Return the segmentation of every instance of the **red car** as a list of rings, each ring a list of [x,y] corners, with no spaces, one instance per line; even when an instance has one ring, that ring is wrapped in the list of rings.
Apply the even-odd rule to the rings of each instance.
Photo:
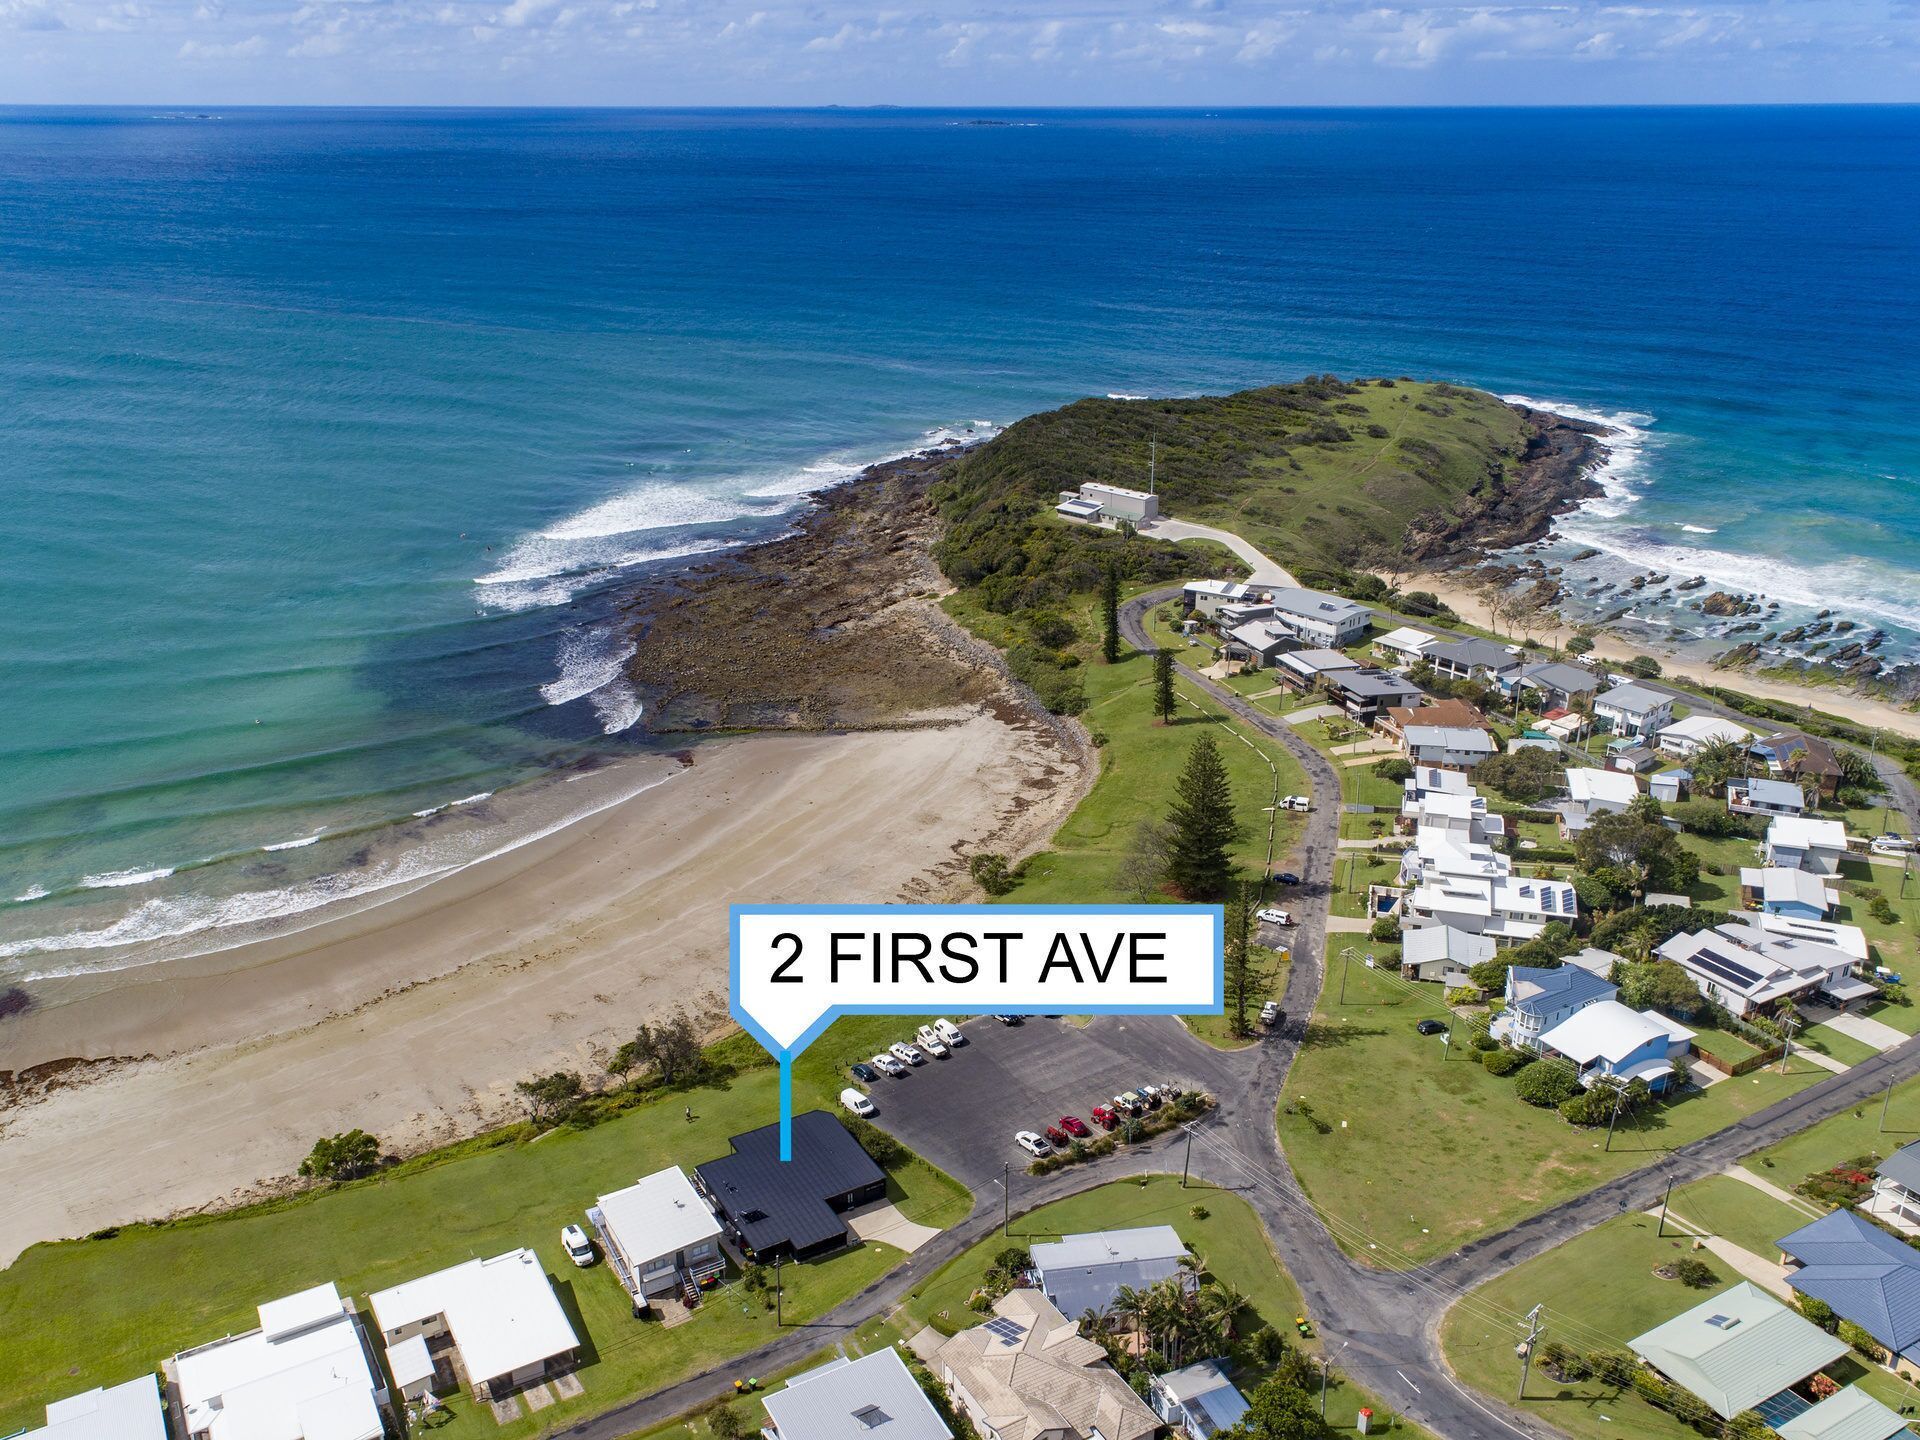
[[[1093,1120],[1105,1130],[1111,1131],[1119,1125],[1119,1118],[1113,1110],[1106,1106],[1100,1105],[1092,1108],[1091,1113]]]
[[[1069,1138],[1062,1130],[1055,1126],[1048,1126],[1044,1132],[1048,1141],[1057,1147],[1064,1148],[1069,1144]]]
[[[1083,1120],[1076,1116],[1067,1115],[1061,1117],[1059,1123],[1062,1129],[1075,1138],[1085,1138],[1091,1133],[1089,1128]]]

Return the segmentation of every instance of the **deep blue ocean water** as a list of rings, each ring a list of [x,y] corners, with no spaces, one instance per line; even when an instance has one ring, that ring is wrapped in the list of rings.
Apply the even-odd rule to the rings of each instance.
[[[1608,500],[1567,528],[1636,560],[1813,605],[1831,600],[1909,645],[1920,630],[1920,423],[1920,108],[1589,111],[1078,113],[763,112],[0,111],[0,979],[111,962],[110,942],[214,943],[237,924],[445,868],[498,841],[504,791],[552,765],[644,742],[606,607],[623,574],[778,529],[799,492],[942,431],[1000,422],[1089,393],[1192,393],[1329,372],[1439,376],[1633,421]]]

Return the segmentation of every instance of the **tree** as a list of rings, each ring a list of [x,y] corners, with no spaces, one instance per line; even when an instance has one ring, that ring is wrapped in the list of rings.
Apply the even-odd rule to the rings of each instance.
[[[1253,1033],[1253,1017],[1272,992],[1274,974],[1259,961],[1259,948],[1251,943],[1256,901],[1254,887],[1242,881],[1226,911],[1225,921],[1224,972],[1225,996],[1232,1030],[1235,1035],[1246,1036]]]
[[[549,1074],[518,1082],[515,1089],[528,1102],[532,1116],[538,1122],[552,1122],[562,1119],[574,1109],[585,1089],[580,1075],[569,1071],[557,1071]]]
[[[704,1077],[708,1068],[699,1033],[692,1020],[683,1011],[657,1024],[641,1024],[634,1039],[621,1045],[607,1066],[610,1071],[623,1076],[637,1068],[650,1068],[656,1081],[666,1088],[694,1082]]]
[[[1328,1440],[1336,1433],[1320,1414],[1317,1399],[1307,1388],[1274,1377],[1260,1384],[1248,1398],[1248,1407],[1238,1423],[1226,1433],[1228,1440]]]
[[[1684,1019],[1695,1018],[1705,1013],[1711,1003],[1700,991],[1688,972],[1674,962],[1660,959],[1644,962],[1630,962],[1620,968],[1619,986],[1621,1002],[1638,1011],[1653,1009]]]
[[[1550,751],[1531,747],[1507,750],[1489,757],[1475,768],[1474,780],[1495,790],[1507,799],[1524,804],[1531,804],[1563,789],[1565,773],[1563,763]]]
[[[1569,1069],[1559,1064],[1535,1063],[1525,1066],[1515,1077],[1515,1094],[1525,1103],[1542,1108],[1553,1108],[1574,1097],[1581,1089],[1579,1081]]]
[[[1191,746],[1168,817],[1173,831],[1167,874],[1174,887],[1188,900],[1206,900],[1225,894],[1234,868],[1228,851],[1243,835],[1234,812],[1230,784],[1218,747],[1210,733],[1200,735]]]
[[[1869,753],[1849,747],[1834,747],[1839,771],[1839,783],[1842,787],[1877,793],[1884,789],[1884,784]]]
[[[1009,893],[1017,882],[1003,855],[990,852],[981,852],[969,858],[969,873],[987,895],[996,896]]]
[[[1621,668],[1624,672],[1641,679],[1655,679],[1661,675],[1661,665],[1652,656],[1638,655],[1623,663]]]
[[[1176,709],[1176,698],[1174,686],[1174,657],[1171,651],[1160,649],[1153,651],[1153,706],[1155,715],[1162,724],[1171,724]]]
[[[1564,648],[1568,654],[1576,656],[1590,653],[1594,648],[1594,641],[1592,637],[1583,633],[1574,633],[1566,642]]]
[[[1628,813],[1605,813],[1592,818],[1573,843],[1578,864],[1590,871],[1617,869],[1628,878],[1630,889],[1637,899],[1651,890],[1686,892],[1699,881],[1699,857],[1682,845],[1678,837],[1663,825],[1648,823]]]
[[[1399,756],[1389,756],[1376,761],[1370,767],[1373,773],[1383,779],[1395,783],[1402,783],[1413,776],[1414,766],[1409,759]]]
[[[1173,827],[1163,821],[1146,819],[1136,825],[1116,876],[1117,885],[1138,903],[1144,903],[1166,883],[1171,859],[1173,836]]]
[[[1106,663],[1111,664],[1118,662],[1120,650],[1120,638],[1118,614],[1119,598],[1119,573],[1116,565],[1109,560],[1103,575],[1100,593],[1100,603],[1103,628],[1102,655]]]
[[[1757,820],[1731,812],[1722,802],[1702,797],[1676,803],[1670,813],[1688,832],[1708,838],[1726,838],[1737,836],[1756,838]]]
[[[298,1172],[301,1177],[336,1182],[348,1180],[369,1173],[379,1165],[380,1151],[378,1138],[356,1127],[351,1130],[317,1140],[307,1158],[300,1164]]]
[[[1745,746],[1736,740],[1718,739],[1704,744],[1689,757],[1687,764],[1693,778],[1692,784],[1695,791],[1708,794],[1720,794],[1729,780],[1746,776],[1751,763]]]

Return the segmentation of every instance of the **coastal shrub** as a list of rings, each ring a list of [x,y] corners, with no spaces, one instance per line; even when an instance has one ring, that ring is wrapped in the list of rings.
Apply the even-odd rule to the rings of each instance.
[[[609,1072],[624,1076],[636,1069],[649,1069],[654,1084],[661,1088],[676,1088],[703,1082],[711,1077],[712,1072],[697,1026],[683,1011],[660,1022],[641,1024],[632,1040],[622,1043],[608,1063]]]
[[[1708,838],[1727,838],[1737,836],[1757,838],[1764,827],[1765,821],[1731,812],[1723,803],[1707,798],[1695,798],[1676,803],[1667,812],[1689,832]]]
[[[532,1118],[537,1122],[550,1123],[564,1119],[575,1110],[584,1094],[584,1084],[578,1072],[557,1071],[517,1082],[516,1091],[527,1101]]]
[[[911,1152],[890,1134],[862,1118],[844,1114],[841,1119],[849,1131],[873,1161],[884,1169],[891,1169],[911,1158]]]
[[[1402,593],[1399,598],[1399,609],[1407,615],[1420,618],[1452,618],[1454,613],[1433,592],[1421,590]]]
[[[718,1440],[741,1440],[746,1433],[746,1426],[725,1396],[716,1396],[700,1412],[700,1417],[705,1420],[709,1431]]]
[[[1558,1113],[1569,1123],[1582,1128],[1605,1126],[1613,1119],[1617,1093],[1609,1087],[1597,1086],[1593,1089],[1582,1091],[1557,1105]]]
[[[1366,432],[1370,437],[1383,439],[1389,437],[1391,433],[1387,427],[1373,422],[1366,427]]]
[[[1483,761],[1475,768],[1474,782],[1492,789],[1506,798],[1524,804],[1530,804],[1559,792],[1564,786],[1564,763],[1554,754],[1537,748],[1504,751]]]
[[[1578,1094],[1581,1088],[1577,1079],[1567,1068],[1557,1064],[1534,1063],[1525,1066],[1513,1077],[1516,1096],[1526,1103],[1541,1108],[1554,1108]]]
[[[1883,1347],[1866,1329],[1851,1321],[1841,1319],[1835,1332],[1839,1338],[1860,1354],[1877,1363],[1884,1353]]]
[[[1710,1287],[1717,1283],[1718,1276],[1711,1266],[1696,1256],[1688,1255],[1674,1262],[1671,1267],[1674,1278],[1689,1288],[1702,1289]]]
[[[1898,915],[1889,901],[1883,896],[1875,896],[1868,903],[1868,914],[1878,923],[1889,925],[1897,923]]]
[[[354,1129],[317,1140],[308,1157],[300,1164],[298,1172],[301,1177],[336,1182],[352,1179],[372,1172],[380,1162],[380,1150],[377,1138],[361,1129]]]
[[[1620,1002],[1636,1010],[1657,1010],[1683,1020],[1690,1020],[1707,1016],[1713,1003],[1702,994],[1688,972],[1673,962],[1661,959],[1642,962],[1630,962],[1616,967],[1620,972],[1617,980]]]
[[[1587,1353],[1587,1364],[1594,1378],[1616,1388],[1624,1388],[1631,1384],[1640,1367],[1636,1359],[1631,1354],[1617,1351],[1600,1350]]]
[[[1594,642],[1592,638],[1586,635],[1576,634],[1568,639],[1563,647],[1568,654],[1577,656],[1589,653],[1594,649]]]
[[[1371,768],[1374,774],[1383,779],[1397,783],[1403,782],[1412,777],[1413,767],[1411,761],[1403,757],[1391,756],[1375,762]]]
[[[987,895],[996,896],[1007,894],[1015,887],[1015,881],[1009,870],[1005,857],[996,853],[984,852],[973,855],[968,862],[971,876]]]
[[[1699,881],[1700,857],[1686,848],[1673,831],[1628,812],[1600,814],[1589,821],[1575,840],[1574,847],[1578,863],[1589,872],[1614,868],[1630,878],[1630,889],[1641,894],[1652,890],[1686,893]]]
[[[1586,1359],[1580,1352],[1558,1341],[1549,1341],[1542,1349],[1540,1356],[1541,1365],[1556,1379],[1564,1383],[1582,1381],[1593,1373]]]
[[[1473,1034],[1469,1043],[1472,1049],[1483,1054],[1501,1050],[1500,1042],[1485,1030],[1478,1030]]]
[[[1662,672],[1659,662],[1651,656],[1637,655],[1624,663],[1621,668],[1626,673],[1642,679],[1654,679],[1659,677]]]
[[[1390,916],[1382,916],[1374,921],[1369,931],[1369,938],[1379,943],[1395,943],[1401,938],[1401,927],[1398,921]]]
[[[1798,1295],[1798,1307],[1802,1315],[1810,1322],[1822,1328],[1831,1330],[1836,1320],[1835,1312],[1826,1302],[1810,1295]]]
[[[1029,635],[1039,644],[1050,649],[1061,650],[1074,642],[1078,637],[1078,632],[1070,620],[1055,612],[1040,610],[1029,610],[1022,613],[1021,618],[1025,624]]]
[[[1494,1076],[1511,1076],[1533,1064],[1531,1057],[1521,1051],[1502,1046],[1483,1053],[1481,1062],[1486,1070]]]

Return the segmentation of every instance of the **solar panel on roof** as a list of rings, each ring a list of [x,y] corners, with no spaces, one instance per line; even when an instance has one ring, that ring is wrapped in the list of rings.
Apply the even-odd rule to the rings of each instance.
[[[988,1333],[997,1337],[1009,1345],[1017,1344],[1025,1334],[1025,1327],[1022,1323],[1007,1317],[998,1317],[988,1322],[983,1327]]]
[[[1714,951],[1702,949],[1691,957],[1691,962],[1710,972],[1745,988],[1757,984],[1761,978],[1759,973]]]

